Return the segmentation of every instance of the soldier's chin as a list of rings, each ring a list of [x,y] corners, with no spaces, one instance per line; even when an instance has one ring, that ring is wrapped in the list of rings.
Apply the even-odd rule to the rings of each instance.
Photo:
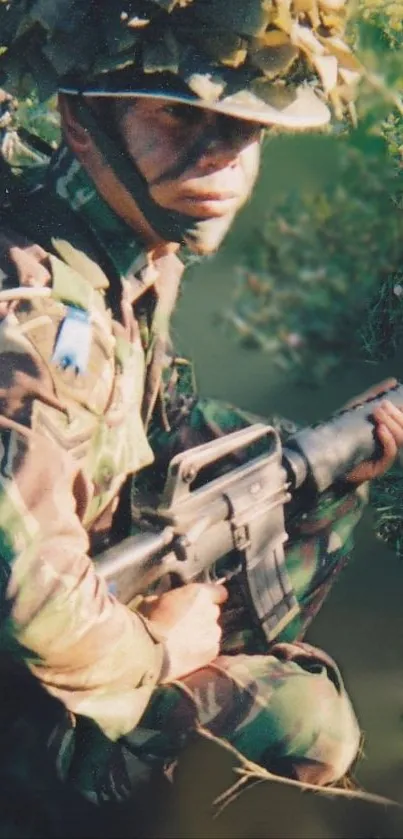
[[[183,241],[192,252],[200,256],[207,256],[216,252],[220,246],[233,223],[236,213],[234,212],[225,216],[218,218],[205,219],[197,221],[183,234]]]

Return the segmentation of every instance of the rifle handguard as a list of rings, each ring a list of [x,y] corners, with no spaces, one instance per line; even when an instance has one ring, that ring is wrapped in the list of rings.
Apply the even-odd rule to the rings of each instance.
[[[371,421],[371,416],[375,408],[386,398],[398,407],[403,409],[403,385],[397,385],[364,402],[336,413],[329,421],[303,429],[288,439],[283,452],[284,463],[293,489],[299,489],[308,479],[318,493],[323,492],[348,473],[352,469],[364,461],[373,458],[379,448],[374,431],[374,425]]]

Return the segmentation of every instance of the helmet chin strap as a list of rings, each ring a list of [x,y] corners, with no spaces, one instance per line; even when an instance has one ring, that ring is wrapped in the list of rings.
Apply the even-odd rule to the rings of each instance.
[[[134,198],[141,212],[154,231],[160,235],[166,242],[176,242],[196,247],[198,241],[204,238],[209,226],[213,220],[200,219],[165,208],[160,205],[151,197],[148,184],[135,163],[120,143],[103,130],[93,112],[81,97],[77,103],[76,110],[79,121],[92,135],[97,146],[119,181]]]

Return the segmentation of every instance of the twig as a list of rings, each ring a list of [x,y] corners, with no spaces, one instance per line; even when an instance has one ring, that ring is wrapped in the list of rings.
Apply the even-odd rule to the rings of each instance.
[[[352,800],[360,800],[372,804],[387,806],[402,807],[398,802],[379,795],[363,791],[349,790],[331,786],[325,787],[273,774],[258,764],[245,758],[234,746],[200,726],[197,730],[202,737],[215,743],[236,757],[242,765],[234,768],[234,772],[241,777],[229,788],[223,793],[216,797],[213,802],[213,807],[218,807],[214,817],[218,817],[229,804],[233,802],[242,790],[248,783],[269,781],[296,788],[302,792],[313,792],[317,795],[324,796],[328,798],[342,798]]]

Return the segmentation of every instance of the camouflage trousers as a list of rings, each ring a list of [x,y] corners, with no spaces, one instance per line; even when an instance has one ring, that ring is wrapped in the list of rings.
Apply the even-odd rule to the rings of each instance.
[[[339,671],[334,661],[320,650],[305,643],[284,643],[275,645],[269,655],[220,656],[213,664],[190,675],[181,681],[156,690],[146,713],[138,726],[112,749],[107,762],[102,769],[99,762],[92,764],[92,773],[80,778],[80,789],[93,801],[123,800],[129,797],[138,784],[149,779],[153,769],[167,767],[177,758],[194,733],[210,733],[230,744],[241,763],[243,759],[257,763],[275,774],[321,785],[332,783],[344,775],[357,755],[360,737],[358,724]]]
[[[337,781],[346,773],[358,753],[360,734],[358,723],[337,665],[326,653],[300,640],[306,627],[326,596],[330,586],[345,563],[351,548],[351,534],[361,513],[362,503],[359,493],[353,492],[338,499],[329,495],[323,498],[312,514],[301,521],[286,551],[287,566],[302,610],[270,647],[252,627],[246,601],[242,597],[242,588],[230,582],[228,603],[224,606],[222,654],[210,665],[171,685],[157,687],[139,725],[129,734],[105,750],[99,736],[88,727],[76,729],[76,756],[68,775],[88,798],[97,802],[125,799],[156,770],[162,770],[174,762],[195,734],[212,735],[228,744],[240,760],[253,761],[275,774],[322,785]]]

